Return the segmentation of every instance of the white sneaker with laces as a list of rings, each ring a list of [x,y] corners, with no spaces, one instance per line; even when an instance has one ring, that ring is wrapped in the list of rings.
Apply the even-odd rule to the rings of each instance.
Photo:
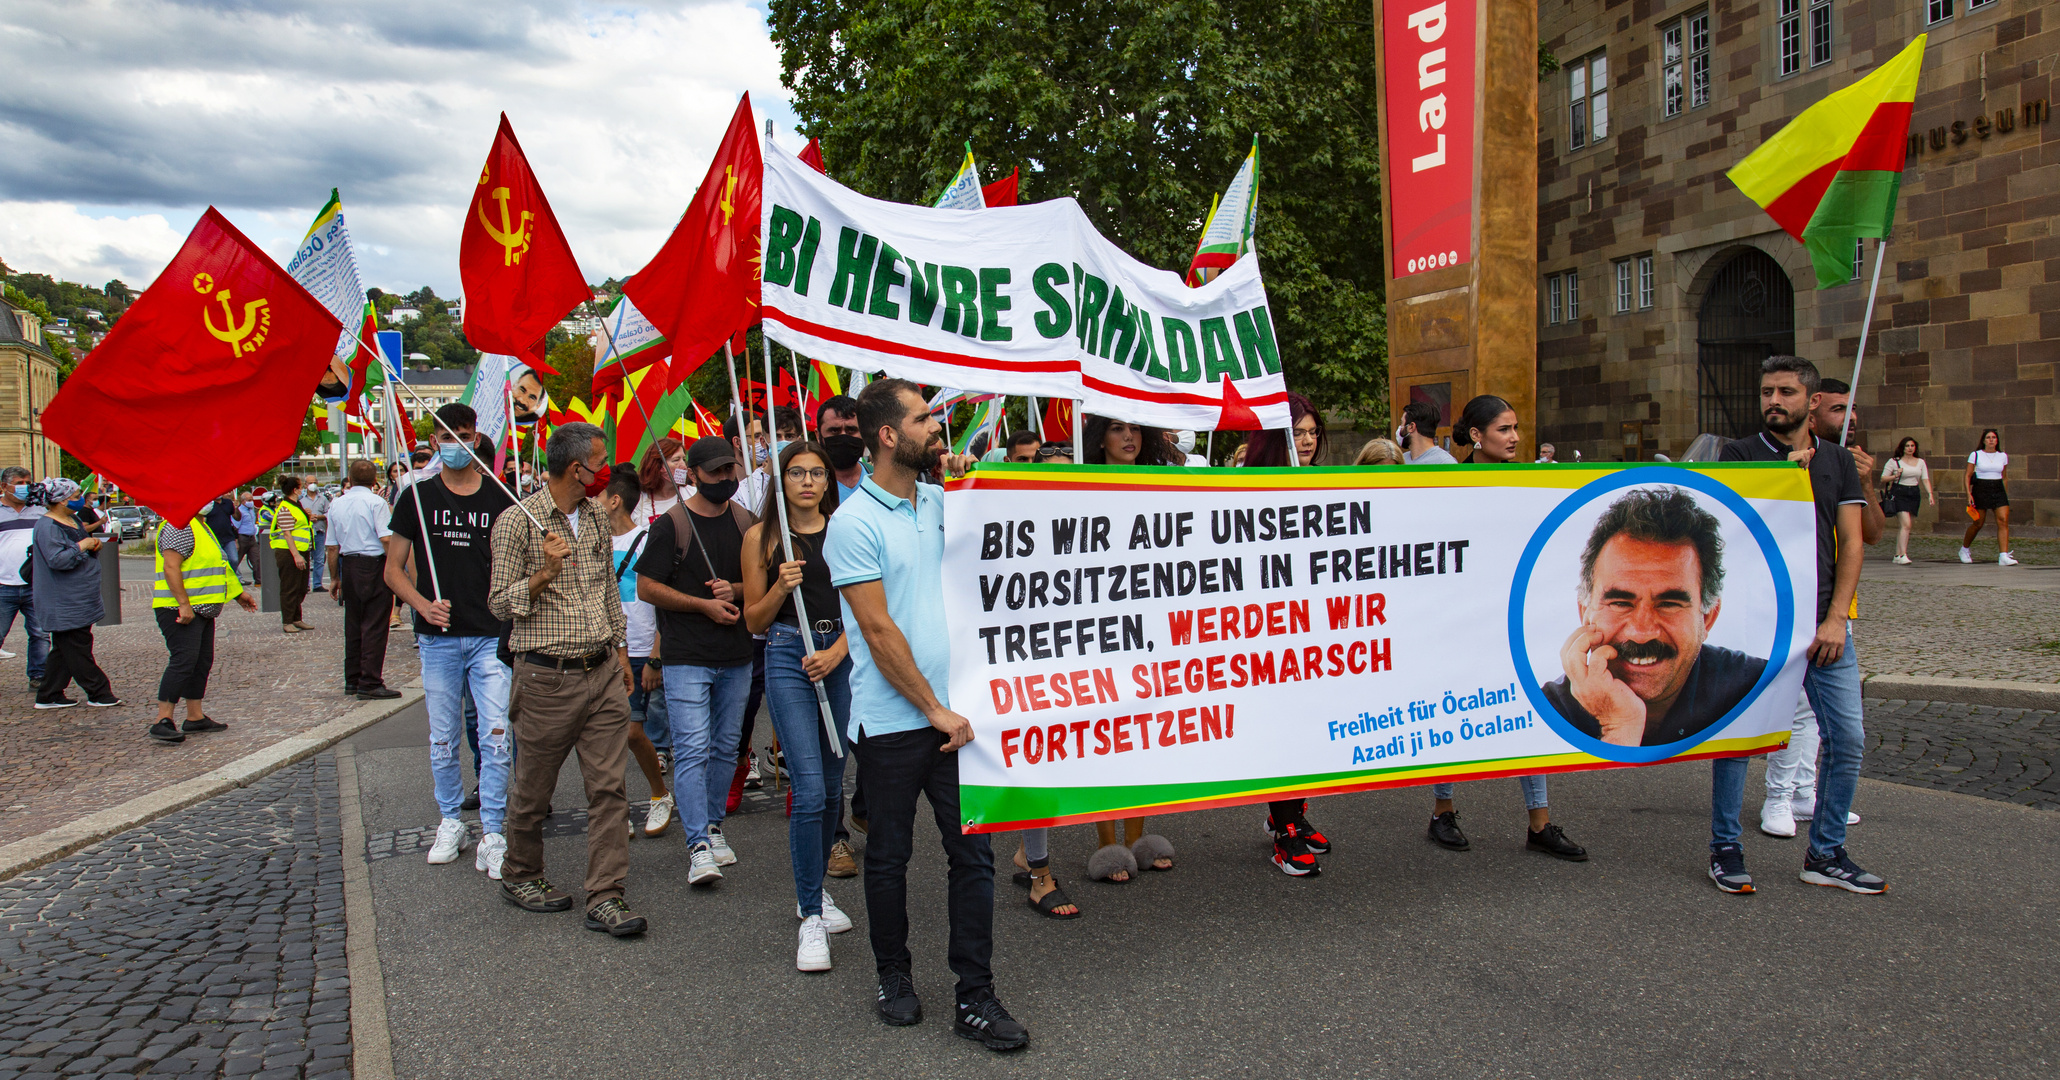
[[[832,969],[828,932],[821,916],[811,916],[803,920],[800,927],[796,961],[797,970],[805,972],[824,972]]]
[[[1795,820],[1799,822],[1812,820],[1814,815],[1814,797],[1807,801],[1799,799],[1792,803],[1792,813]],[[1862,817],[1855,812],[1849,812],[1846,819],[1849,826],[1859,824]]]
[[[1764,804],[1759,829],[1766,835],[1781,838],[1792,838],[1796,835],[1797,823],[1789,801],[1784,798],[1768,799]]]
[[[1907,555],[1898,555],[1894,557],[1893,562],[1900,565],[1909,565],[1913,562]]]
[[[1998,562],[1998,566],[2011,566],[2018,565],[2018,562],[2010,552],[2006,551],[1999,553]]]
[[[643,831],[647,837],[656,837],[666,833],[675,805],[674,795],[670,793],[662,797],[651,799]]]
[[[10,659],[15,658],[17,654],[4,648],[0,648],[0,659]]]
[[[821,918],[829,934],[843,933],[853,929],[854,924],[849,915],[839,908],[825,888],[821,895]],[[803,915],[797,902],[796,916],[805,920],[808,916]]]
[[[454,862],[463,848],[468,835],[465,823],[459,818],[446,817],[441,820],[435,839],[427,857],[428,863],[439,865]]]
[[[481,838],[475,849],[475,869],[485,873],[493,880],[501,880],[503,867],[507,846],[505,838],[502,833],[486,833]]]
[[[738,861],[735,853],[728,843],[719,826],[710,825],[707,830],[708,843],[716,865],[721,866],[733,865]]]
[[[689,885],[700,885],[720,880],[724,876],[718,866],[707,843],[694,845],[690,853],[690,866],[688,879]]]
[[[1963,563],[1973,563],[1971,549],[1963,546],[1959,550],[1959,561]]]

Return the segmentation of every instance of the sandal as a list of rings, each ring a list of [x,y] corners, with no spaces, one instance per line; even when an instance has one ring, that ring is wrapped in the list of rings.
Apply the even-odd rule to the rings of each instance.
[[[1139,868],[1138,863],[1131,849],[1120,844],[1110,844],[1099,849],[1090,856],[1087,869],[1089,877],[1093,880],[1116,884],[1127,884],[1135,880]],[[1127,873],[1128,877],[1124,880],[1115,880],[1110,876],[1119,872]]]
[[[1058,920],[1070,920],[1079,918],[1083,912],[1077,906],[1055,882],[1053,888],[1041,900],[1035,899],[1027,901],[1030,907],[1045,917]],[[1071,905],[1075,910],[1070,913],[1059,913],[1054,909]]]
[[[1143,871],[1166,872],[1173,870],[1173,866],[1160,867],[1154,864],[1162,859],[1172,863],[1175,853],[1170,841],[1158,834],[1145,834],[1129,847],[1138,868]]]

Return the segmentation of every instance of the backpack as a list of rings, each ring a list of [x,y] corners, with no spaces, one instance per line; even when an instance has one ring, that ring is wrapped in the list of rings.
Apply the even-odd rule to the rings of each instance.
[[[679,563],[684,563],[692,546],[698,542],[698,533],[688,517],[683,498],[666,511],[675,532],[676,558]],[[738,530],[741,539],[758,520],[755,516],[732,500],[729,504],[732,519]],[[712,557],[708,561],[712,568]],[[704,557],[708,556],[704,549]]]

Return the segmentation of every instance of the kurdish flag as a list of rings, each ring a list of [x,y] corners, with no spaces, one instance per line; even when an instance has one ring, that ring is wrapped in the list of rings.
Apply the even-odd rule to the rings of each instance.
[[[1256,223],[1256,192],[1257,138],[1255,134],[1251,150],[1225,192],[1214,202],[1186,277],[1189,287],[1198,287],[1252,249]]]
[[[985,209],[986,204],[970,142],[966,142],[966,156],[956,176],[934,203],[934,208],[959,209]]]
[[[1921,33],[1899,54],[1851,86],[1831,94],[1804,111],[1726,175],[1810,252],[1820,289],[1847,283],[1852,278],[1854,242],[1859,237],[1887,238],[1892,230],[1909,127],[1926,38]]]

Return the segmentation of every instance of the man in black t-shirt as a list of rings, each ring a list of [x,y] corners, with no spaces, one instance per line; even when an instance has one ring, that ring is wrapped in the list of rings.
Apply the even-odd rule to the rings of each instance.
[[[1868,501],[1851,454],[1845,448],[1815,436],[1807,422],[1822,383],[1815,365],[1799,357],[1775,355],[1764,361],[1759,394],[1765,430],[1724,446],[1721,461],[1792,461],[1808,471],[1816,509],[1816,634],[1809,647],[1804,689],[1819,720],[1824,760],[1802,881],[1875,894],[1887,890],[1884,878],[1860,869],[1844,851],[1847,820],[1864,750],[1861,684],[1847,618],[1861,568],[1862,508]],[[1745,893],[1754,891],[1738,842],[1746,771],[1745,758],[1726,758],[1713,761],[1713,818],[1710,875],[1722,892]]]
[[[469,406],[454,402],[437,410],[441,422],[432,434],[443,469],[438,475],[409,486],[396,503],[384,542],[387,551],[385,582],[413,611],[430,727],[430,762],[441,821],[427,861],[436,865],[455,861],[469,835],[460,815],[465,796],[459,749],[466,741],[462,699],[467,688],[476,709],[481,836],[474,867],[498,881],[506,848],[504,828],[512,753],[507,718],[511,669],[498,658],[502,624],[487,607],[492,567],[491,531],[496,518],[514,502],[482,472],[472,447],[476,415]],[[411,546],[416,554],[414,578],[404,569]]]
[[[722,832],[731,764],[736,758],[754,653],[751,635],[739,616],[743,593],[741,553],[743,535],[756,518],[732,502],[741,472],[732,444],[718,437],[703,437],[688,449],[687,466],[693,489],[674,509],[656,518],[638,564],[638,598],[657,607],[666,708],[673,735],[675,805],[690,852],[689,884],[705,884],[722,878],[720,867],[737,861]]]

